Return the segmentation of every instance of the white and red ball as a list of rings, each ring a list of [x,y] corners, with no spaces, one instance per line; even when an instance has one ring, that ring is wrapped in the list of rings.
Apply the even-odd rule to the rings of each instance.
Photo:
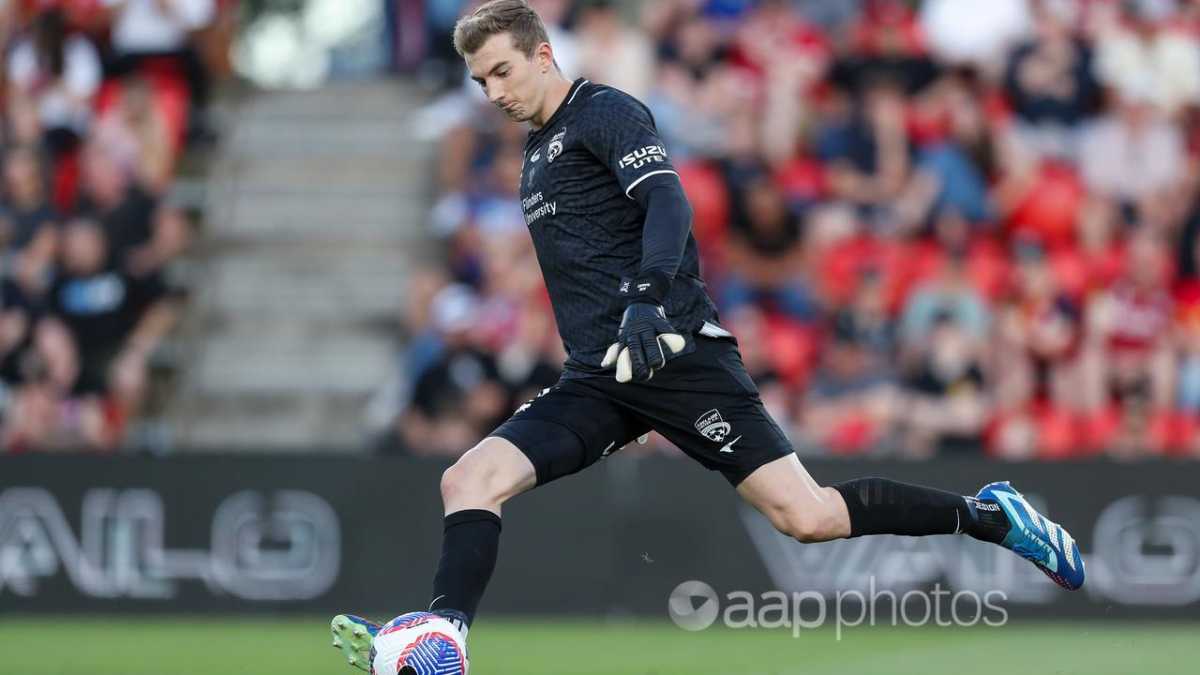
[[[373,675],[398,675],[405,666],[410,667],[419,675],[466,675],[469,667],[465,642],[462,635],[454,625],[438,615],[426,612],[412,612],[395,618],[385,624],[374,638],[371,657]]]

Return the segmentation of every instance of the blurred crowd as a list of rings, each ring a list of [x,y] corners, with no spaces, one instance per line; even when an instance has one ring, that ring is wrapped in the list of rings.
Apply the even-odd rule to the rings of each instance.
[[[112,449],[120,444],[146,399],[149,360],[175,322],[178,294],[167,282],[167,268],[186,247],[190,229],[182,213],[165,201],[182,151],[191,143],[209,143],[213,137],[204,120],[209,82],[195,36],[213,21],[222,3],[212,0],[9,0],[0,4],[0,282],[0,451],[70,448]]]
[[[557,60],[565,74],[617,86],[649,104],[691,200],[705,277],[769,409],[803,453],[914,457],[955,454],[1051,459],[1101,455],[1200,455],[1200,0],[664,0],[644,3],[532,0],[548,23]],[[396,446],[415,453],[461,453],[531,395],[554,381],[563,356],[516,194],[526,129],[507,122],[462,80],[449,44],[449,26],[471,3],[435,0],[426,4],[431,60],[440,62],[448,84],[425,123],[441,145],[430,227],[444,243],[447,262],[417,275],[406,320],[412,338],[404,358],[408,388],[396,425]]]

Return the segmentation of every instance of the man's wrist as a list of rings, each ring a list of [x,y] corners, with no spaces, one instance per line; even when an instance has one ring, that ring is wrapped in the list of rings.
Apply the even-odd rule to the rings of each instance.
[[[671,277],[664,272],[655,270],[641,274],[635,279],[623,281],[620,287],[620,295],[628,300],[629,305],[638,302],[645,302],[660,305],[664,304],[669,293],[672,281]]]

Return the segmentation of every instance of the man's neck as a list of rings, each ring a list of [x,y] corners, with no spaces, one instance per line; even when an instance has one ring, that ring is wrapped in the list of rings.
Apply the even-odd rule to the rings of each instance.
[[[546,123],[563,104],[573,84],[559,73],[554,76],[542,107],[534,117],[529,120],[534,131],[541,129]]]

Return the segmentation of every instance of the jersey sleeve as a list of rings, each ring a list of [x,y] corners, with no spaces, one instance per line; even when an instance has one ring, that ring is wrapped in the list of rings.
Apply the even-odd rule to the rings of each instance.
[[[592,153],[613,172],[626,196],[632,199],[632,192],[639,184],[654,175],[677,174],[669,159],[665,145],[659,136],[652,117],[647,108],[635,99],[617,90],[606,88],[592,94],[587,113],[588,126],[584,142]]]

